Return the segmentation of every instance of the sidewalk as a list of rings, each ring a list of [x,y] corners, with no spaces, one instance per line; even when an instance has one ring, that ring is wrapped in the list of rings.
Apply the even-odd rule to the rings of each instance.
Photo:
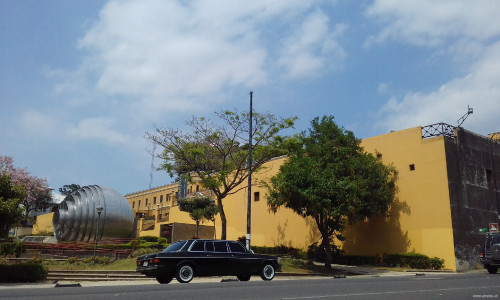
[[[411,276],[431,274],[435,274],[436,271],[416,270],[401,271],[383,270],[370,267],[364,267],[340,265],[332,265],[332,269],[335,269],[335,274],[303,273],[294,273],[282,272],[276,273],[274,280],[291,280],[295,279],[308,280],[330,278],[387,277],[392,276]],[[47,281],[32,283],[0,283],[0,290],[4,289],[21,288],[43,288],[74,287],[112,286],[131,285],[156,285],[159,283],[153,278],[144,278],[146,279],[122,280],[93,280],[89,279],[83,280],[71,280]],[[234,276],[226,276],[222,277],[204,277],[194,278],[190,284],[213,282],[225,282],[238,281]],[[453,274],[458,274],[450,271],[437,271],[438,273]],[[253,276],[251,281],[260,280],[259,276]],[[170,284],[179,284],[175,279]]]

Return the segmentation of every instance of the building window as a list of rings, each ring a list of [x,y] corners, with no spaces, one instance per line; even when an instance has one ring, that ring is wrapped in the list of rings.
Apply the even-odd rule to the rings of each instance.
[[[410,164],[409,167],[410,171],[414,171],[415,169],[415,165],[414,164]]]
[[[135,201],[133,201],[132,204],[132,208],[135,208]]]
[[[260,192],[254,192],[254,200],[255,202],[260,201]]]
[[[141,205],[141,200],[139,200],[138,203],[138,209]]]
[[[196,188],[196,192],[200,191],[199,190],[199,186],[197,184]]]
[[[167,202],[170,201],[170,196],[168,193],[166,196],[166,200]]]
[[[146,206],[148,206],[148,198],[146,198],[145,205]]]
[[[156,204],[156,197],[154,197],[153,202],[153,204]]]
[[[488,183],[493,183],[493,177],[492,170],[488,169],[486,169],[486,178]]]
[[[160,195],[160,203],[163,203],[163,195]]]

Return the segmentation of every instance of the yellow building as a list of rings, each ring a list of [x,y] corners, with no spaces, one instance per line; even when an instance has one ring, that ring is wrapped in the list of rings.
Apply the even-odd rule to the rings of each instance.
[[[413,252],[425,254],[432,257],[436,256],[445,260],[445,268],[455,270],[471,268],[476,264],[482,236],[477,231],[492,222],[498,222],[500,192],[497,187],[500,183],[500,170],[496,170],[500,164],[500,144],[492,138],[483,137],[463,129],[441,123],[422,127],[417,127],[364,139],[362,145],[366,151],[378,156],[387,164],[393,164],[399,172],[398,185],[398,202],[392,205],[388,217],[376,217],[347,227],[345,233],[346,241],[341,245],[346,254],[370,255]],[[261,171],[253,174],[254,184],[252,188],[252,245],[273,246],[283,245],[306,249],[310,244],[320,241],[320,235],[313,219],[304,219],[287,209],[282,207],[275,215],[268,210],[265,187],[258,184],[276,174],[286,158],[282,157],[268,162]],[[138,220],[139,235],[171,236],[176,224],[194,224],[187,213],[180,212],[176,203],[176,196],[179,191],[177,183],[126,195]],[[243,189],[223,200],[227,221],[227,239],[236,239],[246,235],[247,189]],[[217,217],[215,224],[211,222],[204,225],[214,231],[206,230],[205,236],[213,235],[220,238],[220,222]],[[187,185],[187,195],[198,192],[211,196],[195,182]],[[192,228],[178,226],[178,232],[183,231],[184,236],[191,234]]]

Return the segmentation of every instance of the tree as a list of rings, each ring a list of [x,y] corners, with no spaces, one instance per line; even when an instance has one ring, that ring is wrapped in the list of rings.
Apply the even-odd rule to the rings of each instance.
[[[196,223],[196,238],[200,237],[199,236],[199,225],[200,221],[203,222],[203,220],[214,220],[214,216],[218,214],[218,208],[209,197],[195,195],[194,197],[186,198],[178,200],[179,208],[181,211],[188,212],[190,216]]]
[[[8,175],[11,179],[14,186],[20,186],[24,191],[23,196],[20,200],[20,204],[24,205],[25,218],[28,218],[29,213],[34,210],[47,208],[52,202],[52,195],[46,179],[33,176],[24,168],[23,169],[14,167],[13,162],[13,158],[8,156],[0,156],[0,173]]]
[[[0,174],[0,238],[4,238],[8,236],[8,233],[11,226],[18,222],[22,219],[22,210],[19,206],[20,199],[24,196],[24,190],[19,186],[14,186],[9,176],[5,174]]]
[[[311,123],[311,128],[308,133],[304,132],[297,136],[296,143],[290,144],[288,160],[281,166],[278,174],[271,178],[268,188],[268,204],[275,213],[279,207],[283,206],[291,209],[302,217],[310,217],[314,219],[322,238],[321,246],[326,251],[325,267],[330,268],[332,259],[331,248],[335,237],[343,241],[342,231],[346,222],[352,223],[360,219],[368,218],[374,215],[386,213],[391,203],[395,200],[397,171],[392,167],[384,165],[381,161],[370,154],[365,152],[360,145],[360,140],[355,137],[353,133],[337,126],[333,116],[325,116],[320,120],[316,117]]]
[[[61,194],[66,196],[69,195],[75,191],[79,189],[80,189],[80,185],[76,184],[70,184],[68,185],[63,185],[63,187],[59,188],[59,191]]]
[[[175,174],[190,177],[194,175],[199,178],[202,186],[213,192],[216,198],[221,220],[221,238],[226,240],[226,227],[227,223],[222,201],[226,196],[246,187],[241,185],[248,177],[248,158],[249,114],[229,111],[215,113],[223,125],[216,124],[210,120],[202,117],[194,117],[186,123],[191,129],[193,133],[187,134],[175,129],[166,129],[156,128],[153,134],[148,133],[146,137],[152,141],[164,147],[164,152],[159,156],[165,161],[160,168],[166,170],[171,176]],[[292,127],[296,118],[278,119],[272,115],[254,113],[252,129],[252,173],[273,158],[284,153],[280,146],[283,138],[277,134],[282,130]]]

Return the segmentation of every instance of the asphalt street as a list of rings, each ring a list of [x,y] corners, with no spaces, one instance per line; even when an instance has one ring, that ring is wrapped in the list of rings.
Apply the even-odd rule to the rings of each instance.
[[[64,287],[56,287],[52,283],[34,284],[0,285],[0,299],[108,299],[118,297],[122,299],[235,299],[273,299],[290,300],[313,299],[341,299],[345,298],[354,299],[497,299],[500,294],[500,275],[491,275],[485,272],[455,273],[408,273],[361,276],[333,277],[278,277],[269,282],[263,281],[257,276],[248,282],[239,282],[231,278],[195,278],[190,284],[180,284],[174,281],[170,284],[161,285],[152,280],[146,280],[130,282],[123,281],[107,282],[88,282],[77,284],[68,282],[66,286],[60,283]]]

